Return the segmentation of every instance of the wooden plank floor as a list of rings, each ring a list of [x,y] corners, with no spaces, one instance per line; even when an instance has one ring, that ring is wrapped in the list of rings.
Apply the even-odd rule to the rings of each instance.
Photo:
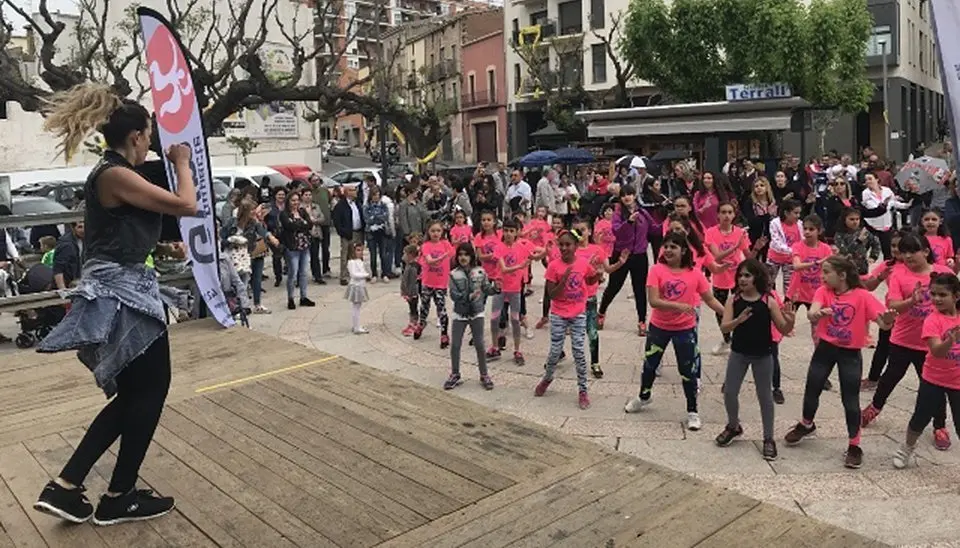
[[[195,323],[173,329],[174,381],[170,399],[141,473],[144,485],[177,498],[177,511],[162,519],[113,527],[67,526],[30,508],[44,482],[58,473],[104,400],[87,371],[69,355],[11,354],[0,361],[0,547],[201,546],[495,547],[748,546],[867,546],[876,544],[850,533],[595,445],[343,359],[243,329],[222,331],[209,324]],[[92,500],[106,489],[117,450],[113,446],[85,481]]]

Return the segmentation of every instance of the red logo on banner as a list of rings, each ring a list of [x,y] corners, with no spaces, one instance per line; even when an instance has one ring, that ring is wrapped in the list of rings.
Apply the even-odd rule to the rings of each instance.
[[[184,130],[190,120],[196,104],[191,76],[188,69],[188,65],[177,41],[166,26],[158,25],[147,45],[146,54],[152,89],[152,96],[158,124],[171,134],[177,134]]]

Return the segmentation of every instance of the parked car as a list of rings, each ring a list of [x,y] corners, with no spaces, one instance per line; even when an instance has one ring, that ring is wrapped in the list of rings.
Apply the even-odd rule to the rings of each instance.
[[[82,189],[85,183],[84,181],[51,181],[47,182],[41,182],[29,183],[12,190],[11,194],[15,196],[30,196],[47,198],[59,203],[67,208],[72,208],[75,204],[76,191]]]
[[[234,166],[236,167],[213,168],[213,177],[225,184],[230,188],[242,189],[252,184],[256,185],[261,191],[261,201],[268,201],[271,188],[285,187],[290,183],[290,179],[285,175],[267,166]]]
[[[380,169],[370,168],[357,168],[342,170],[335,173],[329,177],[339,185],[362,183],[365,178],[368,174],[372,174],[376,178],[376,183],[386,195],[393,197],[397,188],[405,182],[405,170],[391,166],[388,170],[388,175],[385,181],[382,176]]]
[[[280,165],[274,165],[270,167],[286,176],[292,180],[298,179],[305,181],[315,172],[312,168],[303,164],[282,164]]]
[[[71,210],[54,200],[45,197],[18,195],[14,194],[11,198],[11,205],[12,215],[34,215],[56,213],[65,213]],[[27,239],[32,249],[20,249],[24,252],[38,250],[38,242],[40,237],[46,235],[58,237],[63,233],[64,227],[63,223],[29,226],[22,226],[25,230]]]
[[[352,147],[348,142],[344,141],[335,141],[329,145],[328,154],[330,156],[350,156],[352,153]]]

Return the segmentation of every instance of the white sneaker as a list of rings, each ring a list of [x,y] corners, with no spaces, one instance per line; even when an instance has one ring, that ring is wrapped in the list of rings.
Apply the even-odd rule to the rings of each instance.
[[[253,314],[261,314],[265,315],[267,314],[271,314],[271,311],[267,308],[261,305],[257,305],[253,310]]]
[[[383,276],[381,281],[384,283],[388,283],[390,281],[388,277],[387,276]]]
[[[526,339],[531,340],[534,338],[534,334],[532,330],[528,329],[528,327],[527,326],[523,326],[523,335]]]
[[[358,335],[368,334],[370,332],[364,327],[362,326],[352,330],[353,334]]]
[[[652,400],[652,397],[646,400],[642,400],[639,396],[635,396],[626,403],[623,410],[627,413],[636,413],[640,411],[645,407],[651,404]]]
[[[373,275],[370,279],[370,283],[372,284],[376,284],[378,282],[378,278],[374,276]]]
[[[711,350],[711,354],[717,356],[725,354],[729,352],[730,348],[730,343],[722,341]]]
[[[914,448],[904,444],[900,446],[893,458],[893,466],[897,469],[903,469],[916,464],[916,456],[914,453]]]
[[[702,426],[701,420],[697,412],[688,412],[688,417],[687,426],[689,430],[694,431],[699,431]]]

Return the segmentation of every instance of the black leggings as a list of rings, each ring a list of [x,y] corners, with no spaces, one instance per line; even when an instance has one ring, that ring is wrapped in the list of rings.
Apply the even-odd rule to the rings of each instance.
[[[891,250],[892,230],[882,231],[874,229],[867,225],[868,231],[878,237],[883,255],[884,260],[888,261],[893,259]]]
[[[845,420],[849,437],[854,438],[860,431],[860,413],[859,398],[860,382],[862,371],[862,358],[860,350],[843,348],[822,340],[817,345],[810,362],[804,391],[802,416],[804,420],[813,422],[819,405],[820,396],[827,380],[835,365],[837,367],[840,384],[841,401],[845,412]]]
[[[165,331],[143,354],[133,360],[116,378],[118,390],[116,396],[104,407],[91,424],[76,450],[60,474],[60,478],[74,485],[81,486],[95,463],[119,437],[120,446],[109,488],[109,492],[125,494],[134,488],[140,468],[159,421],[171,381],[171,362],[168,336]]]
[[[890,342],[891,330],[880,330],[878,340],[872,359],[870,368],[867,379],[871,381],[878,382],[882,374],[890,353]]]
[[[724,306],[732,290],[730,289],[725,289],[713,288],[713,296]],[[722,333],[724,343],[731,343],[732,338],[730,333]],[[716,314],[718,326],[722,323],[723,314]]]
[[[918,377],[921,378],[923,365],[927,352],[923,350],[916,350],[893,344],[889,344],[889,361],[886,369],[880,378],[871,403],[877,410],[882,410],[889,396],[905,375],[911,364],[913,365]],[[935,410],[932,416],[935,429],[945,428],[946,422],[946,400],[942,397],[928,404]]]
[[[952,389],[933,384],[921,379],[919,384],[914,412],[908,424],[909,429],[916,433],[922,433],[931,420],[936,424],[938,412],[945,412],[945,403],[949,400],[954,426],[960,436],[960,390]]]
[[[610,275],[609,282],[602,296],[598,312],[601,316],[605,313],[612,301],[622,288],[628,274],[630,275],[635,301],[638,322],[645,322],[647,305],[646,290],[646,282],[648,270],[648,259],[646,253],[639,254],[635,253],[630,255],[625,265],[614,272]],[[616,252],[611,261],[618,260],[619,256]]]

